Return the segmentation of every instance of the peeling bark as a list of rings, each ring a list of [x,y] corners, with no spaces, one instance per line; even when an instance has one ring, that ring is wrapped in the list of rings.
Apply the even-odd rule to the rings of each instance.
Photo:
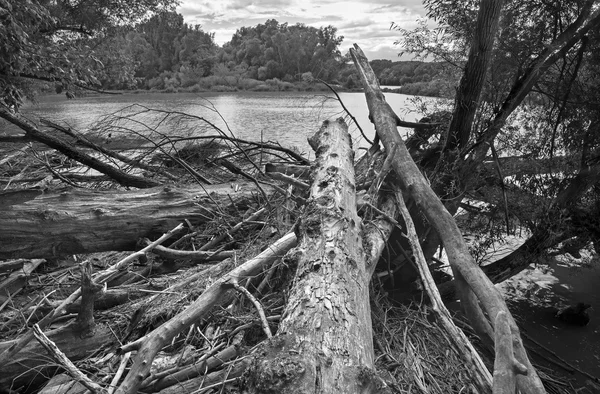
[[[297,265],[296,275],[277,335],[263,343],[251,365],[247,381],[249,393],[291,393],[308,392],[331,393],[375,393],[383,386],[373,368],[374,358],[368,287],[370,277],[366,272],[365,257],[360,236],[360,221],[356,212],[355,182],[351,144],[346,125],[340,120],[333,122],[325,122],[317,134],[308,140],[317,154],[310,197],[299,227],[299,246],[288,254],[287,263]]]
[[[401,189],[413,200],[440,237],[445,247],[454,273],[462,304],[471,322],[481,335],[491,333],[491,326],[481,309],[482,307],[494,323],[497,315],[501,311],[506,312],[513,337],[515,356],[519,362],[527,366],[528,376],[518,376],[519,390],[528,393],[544,393],[545,391],[540,379],[529,360],[520,337],[519,330],[500,293],[475,262],[471,255],[459,229],[453,218],[429,185],[412,159],[396,128],[395,116],[386,102],[373,71],[361,50],[356,46],[350,51],[362,81],[371,117],[375,125],[375,129],[387,152],[396,152],[393,158],[392,166],[398,177]]]
[[[203,189],[163,187],[132,191],[96,191],[72,189],[58,193],[41,193],[31,200],[0,210],[0,259],[54,257],[93,252],[135,250],[136,242],[141,238],[162,234],[187,219],[193,225],[199,225],[213,220],[218,214],[217,202],[219,195],[226,199],[228,195],[241,204],[246,198],[252,198],[255,190],[254,186],[244,185],[236,192],[229,185],[207,186]],[[226,204],[231,204],[228,198]]]

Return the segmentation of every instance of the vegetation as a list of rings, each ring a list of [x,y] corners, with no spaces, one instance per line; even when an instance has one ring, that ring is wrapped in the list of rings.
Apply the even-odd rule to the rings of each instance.
[[[440,27],[398,32],[404,48],[435,63],[369,62],[357,46],[350,53],[354,68],[341,57],[336,29],[282,24],[271,20],[252,28],[241,28],[222,49],[199,27],[186,25],[168,1],[24,2],[0,0],[0,31],[7,39],[0,44],[1,118],[22,130],[20,135],[0,136],[3,146],[0,168],[5,186],[0,199],[0,250],[1,330],[10,340],[0,342],[0,390],[46,388],[49,393],[75,389],[110,393],[223,391],[256,393],[339,392],[407,392],[416,387],[423,392],[564,393],[567,389],[534,365],[504,298],[492,284],[508,279],[548,253],[597,254],[600,249],[600,2],[591,0],[558,1],[520,0],[424,0],[429,14]],[[32,91],[31,80],[56,84],[62,89],[148,87],[171,91],[212,81],[211,87],[263,89],[262,85],[288,90],[293,82],[308,83],[314,78],[363,89],[378,137],[367,153],[356,161],[344,120],[326,121],[309,141],[317,158],[312,162],[275,142],[239,140],[201,117],[133,105],[109,116],[91,130],[78,131],[61,124],[24,118],[18,108]],[[385,81],[434,87],[459,75],[453,103],[417,123],[404,122],[393,112],[379,89],[378,75]],[[527,229],[524,243],[506,256],[481,267],[476,251],[498,242],[518,228]],[[402,292],[410,301],[411,274],[421,280],[420,306],[393,308],[385,292]],[[469,324],[456,322],[446,309],[439,294],[459,299]],[[435,282],[431,273],[439,267],[435,254],[445,250],[453,280]],[[462,234],[475,230],[482,242],[469,248]],[[47,269],[29,289],[22,275]],[[127,140],[119,149],[107,149],[106,139]],[[74,280],[75,261],[81,261],[81,280]],[[402,141],[397,126],[409,127],[411,133]],[[52,356],[52,364],[39,356],[42,351]]]
[[[134,89],[152,89],[170,92],[186,91],[190,92],[250,90],[255,91],[315,90],[314,78],[351,89],[357,88],[355,71],[338,49],[344,37],[338,37],[334,26],[316,28],[302,24],[289,25],[272,19],[253,27],[241,27],[222,48],[215,44],[213,34],[203,31],[200,25],[192,26],[184,22],[181,15],[172,10],[174,2],[165,2],[139,1],[124,13],[120,4],[102,6],[100,11],[90,11],[82,4],[75,6],[65,1],[46,4],[42,2],[29,5],[8,3],[4,16],[8,22],[2,28],[8,40],[4,43],[4,55],[0,68],[4,98],[7,105],[20,105],[24,96],[31,96],[37,90],[67,92],[83,89],[129,90]],[[437,96],[448,95],[448,79],[441,76],[439,65],[420,62],[404,62],[374,61],[374,67],[383,84],[402,85],[402,93]],[[144,7],[150,10],[142,20],[135,11]],[[40,86],[32,81],[47,82]]]

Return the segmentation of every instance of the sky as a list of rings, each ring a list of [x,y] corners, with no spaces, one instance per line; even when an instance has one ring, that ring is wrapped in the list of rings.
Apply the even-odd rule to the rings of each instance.
[[[345,36],[340,49],[344,55],[354,43],[358,44],[370,60],[381,59],[400,60],[398,54],[402,49],[393,43],[399,38],[398,32],[390,29],[392,22],[407,30],[417,26],[417,19],[425,17],[425,11],[422,5],[422,0],[359,0],[349,1],[327,0],[182,0],[177,10],[188,24],[200,24],[205,32],[215,33],[215,41],[219,46],[229,41],[237,29],[243,26],[255,26],[269,19],[275,19],[279,22],[291,24],[300,23],[316,27],[331,25],[338,28],[337,36]],[[405,55],[401,60],[408,60],[411,58]]]

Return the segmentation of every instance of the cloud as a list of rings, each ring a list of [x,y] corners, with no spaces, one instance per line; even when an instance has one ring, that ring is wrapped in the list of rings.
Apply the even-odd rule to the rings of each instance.
[[[398,38],[398,32],[389,29],[392,21],[404,28],[409,29],[416,27],[416,20],[425,16],[425,11],[420,0],[404,0],[401,4],[392,0],[355,0],[351,1],[325,0],[183,0],[178,10],[183,16],[187,23],[202,25],[203,30],[215,33],[215,40],[219,46],[229,41],[237,29],[244,26],[254,26],[269,19],[275,19],[282,23],[286,22],[290,24],[301,23],[316,27],[331,25],[338,28],[338,35],[345,37],[340,50],[344,53],[356,42],[371,59],[384,58],[395,60],[400,49],[393,44]]]

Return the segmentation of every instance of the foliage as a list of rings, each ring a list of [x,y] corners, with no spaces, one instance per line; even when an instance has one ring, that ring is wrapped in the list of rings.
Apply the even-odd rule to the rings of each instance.
[[[563,203],[569,190],[581,197],[577,187],[582,188],[590,175],[578,178],[577,168],[585,173],[597,165],[600,152],[600,99],[598,95],[600,78],[599,45],[600,20],[597,1],[576,0],[569,2],[533,0],[520,1],[510,0],[504,2],[488,69],[478,105],[467,144],[454,156],[449,155],[444,158],[463,162],[471,175],[476,151],[478,160],[482,160],[490,146],[495,147],[499,157],[517,156],[536,163],[537,173],[511,174],[503,180],[506,186],[529,198],[510,200],[511,214],[532,231],[540,230],[579,234],[590,229],[573,230],[578,224],[576,210],[596,205],[586,200],[569,200],[569,208]],[[425,0],[428,16],[436,21],[438,26],[432,30],[423,22],[414,31],[398,30],[401,36],[398,41],[404,51],[421,58],[433,59],[459,71],[466,65],[468,50],[475,41],[479,1]],[[489,184],[475,182],[467,176],[458,181],[449,173],[437,174],[438,190],[457,182],[465,184],[459,195],[476,199],[481,198]],[[458,163],[440,163],[434,160],[437,169],[448,168],[459,174]],[[494,212],[505,203],[497,199],[486,201],[490,204],[489,210]],[[556,204],[564,210],[550,218],[548,213]],[[571,165],[568,171],[556,164],[558,159]],[[586,29],[574,28],[580,22],[585,23]],[[588,192],[585,198],[597,198],[593,193]]]
[[[225,45],[219,56],[219,61],[231,67],[242,65],[246,68],[249,77],[264,80],[274,78],[293,80],[301,80],[302,73],[311,72],[314,77],[328,81],[334,79],[339,68],[341,60],[341,55],[338,48],[344,37],[337,37],[337,29],[332,26],[322,27],[318,29],[303,24],[289,25],[272,19],[253,27],[243,27],[237,30],[230,42]]]
[[[68,90],[74,85],[83,86],[99,85],[98,72],[103,69],[103,63],[96,57],[93,45],[100,39],[107,36],[113,28],[141,20],[142,17],[162,10],[171,9],[176,2],[172,0],[151,0],[115,1],[101,0],[93,2],[73,2],[64,0],[48,1],[0,0],[0,36],[3,37],[0,43],[0,104],[9,108],[16,109],[22,104],[24,98],[33,94],[29,80],[38,80],[58,83]]]
[[[458,82],[458,76],[455,69],[447,67],[444,63],[438,62],[406,61],[374,60],[370,63],[377,77],[382,85],[392,85],[399,86],[399,92],[405,94],[444,97],[452,97],[455,87]]]

